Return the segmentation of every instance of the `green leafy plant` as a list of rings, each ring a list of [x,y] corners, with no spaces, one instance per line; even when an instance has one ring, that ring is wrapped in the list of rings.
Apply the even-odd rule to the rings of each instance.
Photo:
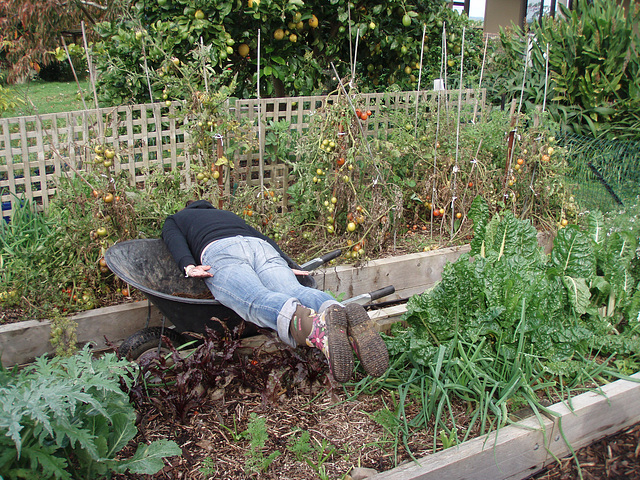
[[[22,99],[12,94],[12,92],[6,88],[0,85],[0,114],[12,109],[16,108],[19,104],[23,104],[24,102]]]
[[[618,212],[615,217],[617,225],[610,227],[604,216],[598,212],[591,212],[587,218],[588,231],[594,247],[596,258],[596,274],[591,284],[591,301],[587,310],[593,315],[603,317],[610,332],[618,334],[622,329],[631,330],[637,335],[640,330],[640,226],[637,221],[638,206],[633,206],[623,213]]]
[[[501,32],[502,45],[514,68],[521,67],[519,74],[512,70],[511,76],[519,78],[521,86],[526,46],[532,47],[527,57],[531,63],[525,85],[525,100],[532,106],[542,104],[544,88],[544,75],[547,59],[551,76],[548,92],[547,104],[557,120],[570,131],[595,137],[638,139],[637,128],[640,121],[640,82],[639,77],[640,63],[634,49],[640,39],[636,26],[640,20],[640,12],[636,7],[626,9],[621,5],[603,0],[589,1],[576,1],[571,11],[565,5],[559,5],[562,14],[555,17],[545,16],[540,23],[531,24],[530,32],[518,28]],[[520,92],[520,87],[513,83],[509,93],[510,99]],[[529,32],[535,40],[530,41]]]
[[[589,285],[595,274],[595,258],[589,238],[574,225],[560,230],[554,242],[551,258],[548,262],[538,245],[535,228],[528,222],[519,220],[509,212],[491,218],[487,204],[477,196],[470,215],[474,222],[474,237],[471,244],[471,252],[445,268],[442,281],[428,293],[410,300],[406,319],[419,330],[438,341],[450,339],[453,335],[450,324],[452,318],[458,318],[459,333],[464,340],[473,341],[488,336],[495,339],[494,348],[500,347],[514,355],[519,343],[519,333],[525,333],[530,340],[527,349],[530,353],[556,359],[571,357],[575,353],[586,353],[592,328],[580,318],[585,311],[584,298],[589,299]],[[526,323],[520,324],[523,307]]]
[[[249,440],[249,448],[246,452],[245,468],[250,472],[257,473],[261,473],[266,471],[274,460],[282,454],[277,450],[272,452],[267,456],[264,455],[264,449],[269,436],[266,427],[266,419],[258,416],[252,412],[250,418],[247,428],[242,435]]]
[[[474,223],[474,237],[471,243],[471,251],[445,267],[441,281],[430,290],[409,300],[404,318],[411,328],[396,326],[387,341],[392,360],[384,384],[399,391],[398,419],[403,419],[405,403],[414,398],[422,405],[422,411],[413,418],[399,421],[398,429],[404,439],[419,425],[434,428],[434,447],[439,439],[435,433],[443,429],[448,439],[454,415],[452,405],[454,396],[472,405],[470,424],[463,436],[463,442],[475,426],[484,432],[510,422],[507,410],[511,404],[526,405],[537,415],[546,409],[539,399],[546,395],[571,395],[571,390],[587,381],[601,381],[626,375],[615,369],[615,359],[636,359],[639,345],[638,324],[640,290],[638,230],[637,222],[622,223],[624,231],[609,231],[601,215],[592,213],[583,229],[574,225],[559,229],[549,256],[543,253],[531,223],[517,218],[509,211],[493,215],[482,197],[476,197],[469,214]],[[597,362],[592,359],[593,354],[602,356]]]
[[[448,432],[444,429],[439,431],[439,439],[442,444],[442,449],[446,449],[458,444],[457,434],[457,430],[455,428]]]
[[[305,462],[318,473],[319,477],[324,480],[329,478],[326,473],[324,463],[335,453],[336,448],[323,438],[321,443],[313,442],[309,432],[305,430],[301,430],[298,435],[292,436],[287,447],[296,457],[299,462]],[[309,458],[312,453],[315,453],[315,458]]]
[[[40,479],[90,479],[103,477],[111,472],[120,473],[127,471],[143,474],[154,474],[164,466],[163,457],[181,455],[181,449],[172,441],[162,440],[139,445],[134,455],[125,459],[117,459],[117,454],[136,436],[135,411],[121,387],[121,380],[127,383],[135,368],[133,364],[117,359],[113,353],[95,359],[89,348],[85,347],[79,354],[65,358],[57,357],[50,360],[40,357],[33,365],[21,370],[17,369],[0,371],[0,397],[3,407],[0,413],[0,443],[2,450],[0,457],[0,468],[7,479],[27,478],[37,471]]]
[[[201,465],[198,469],[200,473],[208,477],[212,476],[216,474],[217,470],[215,466],[215,461],[212,457],[207,457],[202,460]]]

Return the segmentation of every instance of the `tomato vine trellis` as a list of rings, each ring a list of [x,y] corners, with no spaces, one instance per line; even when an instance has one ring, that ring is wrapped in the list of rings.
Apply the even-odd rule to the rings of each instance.
[[[114,149],[117,155],[113,166],[115,174],[127,173],[131,187],[144,181],[150,168],[159,165],[168,170],[181,167],[189,171],[194,161],[187,152],[188,132],[180,119],[180,104],[174,103],[168,106],[164,102],[142,105],[123,105],[115,107],[0,119],[0,190],[4,216],[9,216],[17,198],[33,203],[46,210],[56,190],[56,178],[67,175],[92,163],[93,157],[93,144],[99,142]],[[268,129],[269,122],[287,122],[292,133],[303,134],[309,126],[311,115],[326,102],[331,103],[335,97],[310,96],[300,97],[231,100],[227,106],[235,119],[248,121],[256,139],[261,139],[244,152],[234,154],[235,179],[250,186],[260,185],[260,151],[265,149],[264,136],[257,136],[260,124]],[[432,105],[435,96],[444,94],[440,91],[423,91],[418,93],[409,91],[358,95],[364,107],[376,115],[367,123],[365,135],[385,138],[392,126],[385,112],[402,110],[408,114],[417,104]],[[269,188],[286,190],[290,183],[290,167],[275,157],[263,165],[263,181]],[[486,109],[486,91],[482,89],[464,89],[461,94],[469,122]],[[450,105],[460,95],[457,90],[444,91],[445,105]],[[225,144],[234,139],[226,138]],[[286,194],[282,200],[286,205]]]

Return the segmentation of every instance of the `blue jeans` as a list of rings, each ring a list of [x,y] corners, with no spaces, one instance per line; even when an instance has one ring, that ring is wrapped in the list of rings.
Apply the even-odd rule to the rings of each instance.
[[[201,264],[211,266],[210,272],[213,276],[204,279],[213,296],[222,304],[233,310],[244,319],[261,327],[266,327],[277,331],[281,340],[290,345],[295,346],[295,342],[289,333],[289,325],[297,305],[301,304],[320,313],[333,303],[338,303],[332,296],[319,290],[301,285],[287,263],[269,243],[259,238],[236,236],[215,241],[206,248],[202,255]]]

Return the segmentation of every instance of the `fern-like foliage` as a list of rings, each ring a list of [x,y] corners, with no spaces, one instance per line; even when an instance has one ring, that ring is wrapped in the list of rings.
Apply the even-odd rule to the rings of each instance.
[[[133,472],[153,474],[163,467],[162,457],[182,454],[176,443],[165,441],[140,446],[133,458],[116,461],[116,454],[135,437],[137,430],[135,426],[135,411],[120,383],[128,384],[136,365],[110,354],[94,359],[90,349],[86,348],[73,357],[48,359],[41,357],[31,366],[21,370],[0,370],[0,469],[6,479],[33,478],[54,479],[95,478],[128,469]]]

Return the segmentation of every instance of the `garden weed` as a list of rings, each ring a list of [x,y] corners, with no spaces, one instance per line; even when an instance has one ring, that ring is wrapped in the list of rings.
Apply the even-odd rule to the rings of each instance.
[[[336,448],[323,438],[321,443],[312,442],[309,431],[302,430],[299,436],[293,436],[286,447],[296,456],[297,461],[307,463],[319,476],[323,480],[328,479],[324,463],[335,453]],[[315,459],[311,458],[309,454],[316,452]]]
[[[268,433],[266,427],[266,419],[258,416],[252,412],[250,418],[247,428],[242,434],[242,436],[249,439],[249,448],[245,453],[246,458],[245,463],[245,467],[249,472],[256,473],[261,473],[266,471],[274,460],[282,454],[277,450],[272,452],[265,458],[264,451],[268,437]]]

